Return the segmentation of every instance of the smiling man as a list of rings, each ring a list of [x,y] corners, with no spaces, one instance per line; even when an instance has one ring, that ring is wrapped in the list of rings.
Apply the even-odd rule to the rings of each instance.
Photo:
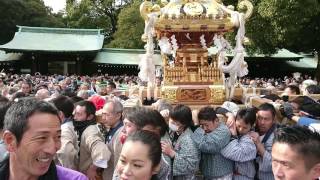
[[[306,127],[298,126],[294,126],[292,127],[287,127],[279,129],[275,134],[275,139],[272,148],[272,168],[274,176],[276,180],[314,180],[320,178],[320,134],[311,130]]]
[[[88,179],[83,175],[75,171],[71,170],[55,165],[53,161],[56,151],[61,147],[60,136],[61,136],[60,121],[58,114],[58,110],[53,106],[46,102],[37,100],[32,98],[24,99],[12,105],[7,111],[4,122],[4,130],[3,139],[6,145],[9,154],[4,161],[0,162],[0,178],[6,180],[43,180],[41,179],[50,180],[83,180]]]

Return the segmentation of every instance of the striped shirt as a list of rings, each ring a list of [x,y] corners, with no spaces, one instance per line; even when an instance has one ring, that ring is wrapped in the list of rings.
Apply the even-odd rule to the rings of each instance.
[[[239,138],[240,139],[235,139],[231,141],[230,142],[221,152],[222,155],[227,158],[233,161],[235,161],[235,173],[233,179],[238,180],[253,180],[256,172],[255,173],[255,168],[254,161],[256,157],[257,151],[256,147],[249,135],[244,135]]]
[[[202,128],[198,128],[193,134],[192,138],[195,143],[197,147],[201,152],[201,170],[205,178],[208,179],[221,177],[229,174],[233,172],[233,168],[234,162],[222,156],[220,152],[225,146],[229,143],[231,135],[229,130],[225,124],[220,123],[217,128],[213,131],[209,133],[205,133]]]
[[[256,161],[259,165],[258,178],[262,180],[274,180],[274,178],[272,170],[272,157],[271,155],[272,145],[274,137],[274,133],[272,133],[268,139],[264,144],[265,152],[263,156],[264,157],[258,156],[256,159]],[[263,139],[262,137],[261,139]]]

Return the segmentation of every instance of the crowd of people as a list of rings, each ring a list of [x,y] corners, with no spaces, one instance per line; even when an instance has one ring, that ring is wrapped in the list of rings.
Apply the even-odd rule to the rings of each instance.
[[[138,81],[136,77],[123,76],[119,77],[101,76],[75,76],[9,75],[3,74],[1,79],[0,116],[0,178],[6,180],[42,179],[79,180],[85,179],[94,180],[157,180],[185,180],[202,179],[206,180],[259,179],[263,180],[276,179],[289,179],[314,180],[320,178],[320,136],[318,102],[307,94],[291,101],[282,98],[292,92],[310,92],[307,87],[303,88],[291,81],[285,84],[282,95],[273,100],[281,104],[281,108],[277,109],[273,103],[264,103],[256,107],[239,108],[237,104],[228,101],[219,107],[208,106],[202,107],[198,110],[193,110],[187,105],[173,105],[161,98],[149,107],[143,106],[124,107],[122,99],[129,98],[120,93],[124,89],[128,89]],[[276,116],[279,109],[290,122],[285,124]],[[248,84],[243,85],[254,86],[251,79]],[[306,86],[319,86],[308,82]],[[297,125],[290,125],[293,121]],[[312,81],[308,77],[307,82]]]

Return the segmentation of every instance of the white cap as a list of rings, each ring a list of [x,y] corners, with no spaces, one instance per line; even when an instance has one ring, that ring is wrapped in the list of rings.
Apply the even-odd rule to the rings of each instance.
[[[234,116],[236,116],[236,115],[239,110],[240,109],[238,105],[234,103],[229,101],[225,101],[222,105],[221,107],[226,109],[232,113],[233,113]]]

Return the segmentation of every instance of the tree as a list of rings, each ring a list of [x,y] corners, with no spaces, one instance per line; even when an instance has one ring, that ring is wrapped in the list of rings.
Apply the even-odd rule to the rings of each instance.
[[[12,0],[13,1],[7,0],[0,0],[0,17],[1,15],[0,22],[1,29],[0,34],[0,44],[3,44],[9,41],[13,38],[14,33],[16,30],[16,25],[22,22],[22,16],[19,15],[24,13],[25,6],[22,1]]]
[[[124,8],[132,2],[129,0],[83,0],[78,3],[74,0],[67,0],[66,15],[67,13],[65,20],[68,27],[79,28],[100,28],[105,30],[105,44],[109,43],[112,39],[112,35],[116,32],[117,28],[117,24],[118,16],[122,8]]]
[[[52,12],[51,8],[45,6],[44,2],[41,0],[24,0],[25,6],[26,6],[25,13],[23,17],[23,21],[21,25],[31,26],[35,26],[54,27],[64,27],[64,24],[56,18]]]
[[[296,52],[305,52],[309,53],[314,51],[319,52],[320,48],[320,0],[294,0],[296,1],[288,0],[254,0],[255,8],[255,14],[249,21],[247,24],[247,36],[251,38],[252,42],[252,47],[248,47],[252,50],[268,54],[276,52],[277,49],[284,48]],[[316,76],[318,82],[320,79],[320,69],[319,58]]]
[[[114,39],[111,43],[107,45],[108,47],[127,48],[132,49],[143,48],[143,47],[145,43],[141,40],[141,35],[143,34],[144,28],[144,21],[140,15],[139,7],[141,3],[141,1],[134,1],[132,4],[125,8],[121,10],[121,11],[118,18],[118,25],[117,23],[118,29],[114,35]]]
[[[89,0],[83,0],[79,3],[74,2],[66,1],[74,4],[71,4],[73,5],[67,4],[67,16],[65,17],[65,21],[67,25],[67,27],[74,28],[99,28],[106,29],[111,28],[109,24],[108,19],[100,15],[96,12],[96,9],[93,1]]]
[[[50,9],[44,5],[43,1],[39,0],[23,0],[25,1],[17,0],[0,0],[0,23],[1,27],[0,36],[0,44],[4,44],[12,39],[16,30],[16,25],[35,26],[58,27],[64,26],[63,23],[52,14]]]
[[[117,23],[119,14],[123,8],[124,8],[132,3],[132,1],[130,0],[95,0],[95,6],[97,9],[98,14],[103,15],[108,18],[110,23],[111,27],[106,33],[107,36],[111,38],[108,39],[111,40],[113,34],[116,32],[117,28]]]

